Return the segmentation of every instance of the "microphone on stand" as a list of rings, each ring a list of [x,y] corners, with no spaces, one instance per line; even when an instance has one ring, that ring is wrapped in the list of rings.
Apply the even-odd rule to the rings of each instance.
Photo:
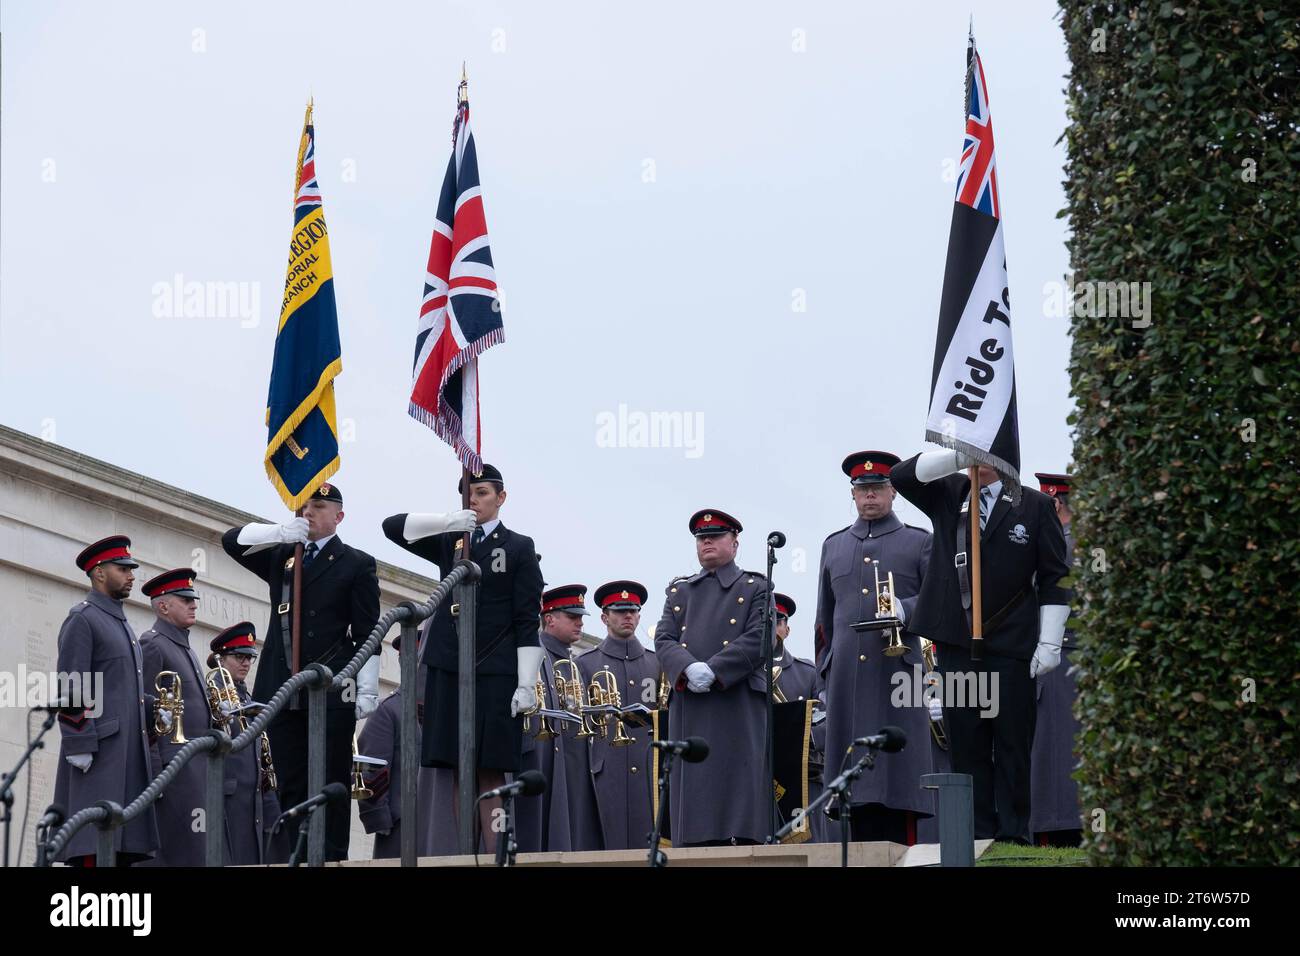
[[[880,750],[887,753],[897,752],[905,748],[907,740],[907,734],[900,728],[893,725],[887,725],[881,729],[880,733],[855,739],[852,743],[854,747],[864,747]]]
[[[476,799],[480,801],[505,796],[533,796],[541,794],[546,790],[547,784],[546,777],[538,770],[528,770],[520,773],[516,779],[502,786],[483,793]]]
[[[694,763],[703,761],[708,756],[710,749],[708,742],[703,737],[693,736],[683,741],[658,740],[652,742],[652,746],[678,756],[684,761]]]

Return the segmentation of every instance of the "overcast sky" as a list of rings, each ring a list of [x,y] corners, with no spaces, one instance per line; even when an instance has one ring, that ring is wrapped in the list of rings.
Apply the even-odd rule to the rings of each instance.
[[[504,523],[535,538],[550,585],[634,577],[652,591],[641,634],[659,617],[665,582],[696,567],[687,518],[700,507],[723,508],[743,521],[740,563],[761,571],[766,531],[789,534],[775,583],[798,602],[791,640],[796,653],[811,655],[817,560],[823,538],[854,518],[841,459],[859,448],[884,448],[906,456],[922,449],[935,330],[961,137],[964,51],[972,13],[989,88],[1010,278],[1024,477],[1069,464],[1068,321],[1044,309],[1044,287],[1067,272],[1062,186],[1065,52],[1054,3],[522,3],[6,2],[0,10],[3,49],[0,154],[0,421],[185,489],[270,517],[285,513],[262,467],[267,384],[291,225],[291,192],[304,100],[315,95],[318,171],[330,235],[344,359],[336,391],[345,440],[337,481],[346,498],[345,541],[426,574],[432,569],[384,540],[379,524],[391,512],[458,508],[458,464],[448,447],[405,413],[417,314],[438,189],[447,163],[456,84],[466,59],[486,211],[507,336],[482,359],[484,454],[508,479]],[[677,448],[606,447],[598,423],[625,414],[678,412],[701,431]],[[168,312],[163,287],[180,282],[240,283],[248,298],[222,316]],[[903,520],[929,525],[900,498]]]

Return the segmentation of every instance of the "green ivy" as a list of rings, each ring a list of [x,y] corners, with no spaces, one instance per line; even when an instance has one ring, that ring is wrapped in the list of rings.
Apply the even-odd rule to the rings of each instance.
[[[1297,689],[1300,685],[1300,485],[1296,462],[1300,292],[1300,217],[1296,207],[1300,163],[1300,8],[1294,3],[1205,2],[1081,3],[1060,1],[1069,56],[1066,191],[1074,281],[1150,282],[1152,308],[1148,328],[1117,316],[1072,315],[1071,383],[1075,406],[1075,528],[1081,561],[1079,638],[1080,790],[1090,862],[1120,865],[1300,865],[1300,737],[1297,733]]]

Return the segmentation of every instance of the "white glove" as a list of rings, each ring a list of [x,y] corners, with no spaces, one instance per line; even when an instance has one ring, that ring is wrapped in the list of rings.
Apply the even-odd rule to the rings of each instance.
[[[1065,627],[1070,611],[1068,605],[1049,604],[1040,607],[1040,619],[1039,642],[1030,663],[1030,678],[1048,673],[1059,666]]]
[[[222,699],[219,704],[219,710],[222,715],[227,717],[240,708],[226,699]],[[171,717],[164,712],[164,716]]]
[[[64,757],[72,766],[84,773],[89,770],[92,763],[94,755],[89,753],[81,753],[79,754],[69,754]]]
[[[245,554],[251,554],[283,543],[296,544],[308,541],[309,525],[305,517],[295,517],[285,524],[267,524],[251,523],[242,527],[236,541],[247,548]]]
[[[379,702],[379,683],[380,660],[379,655],[372,655],[361,668],[357,677],[357,696],[355,710],[355,714],[357,721],[363,719],[376,710]]]
[[[695,662],[687,666],[685,672],[689,690],[698,693],[704,693],[709,691],[716,678],[714,673],[706,663],[700,662]]]
[[[170,712],[166,710],[160,710],[157,717],[163,728],[164,732],[168,732],[171,730],[172,720],[172,716]]]
[[[403,528],[403,535],[408,543],[434,535],[449,532],[472,532],[477,522],[473,510],[464,509],[447,513],[408,513]]]
[[[535,691],[535,685],[544,652],[541,647],[517,647],[517,687],[511,699],[511,716],[515,717],[527,711],[535,711],[539,706]]]
[[[894,608],[896,612],[896,615],[900,622],[905,626],[907,621],[907,615],[905,607],[900,600],[896,599],[894,601]]]
[[[970,457],[954,449],[945,449],[940,451],[925,452],[918,456],[915,471],[916,478],[924,484],[969,468],[974,462]]]
[[[933,722],[937,722],[943,719],[943,713],[942,704],[939,695],[935,693],[929,700],[927,704],[930,720]]]
[[[535,712],[538,705],[534,687],[521,686],[516,688],[511,700],[511,713],[512,717],[531,712]]]

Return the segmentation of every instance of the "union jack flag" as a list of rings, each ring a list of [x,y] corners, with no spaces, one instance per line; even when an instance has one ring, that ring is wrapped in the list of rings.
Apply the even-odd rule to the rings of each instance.
[[[1012,315],[1001,209],[994,158],[993,134],[984,73],[972,34],[967,49],[965,138],[951,224],[932,371],[931,404],[926,424],[925,439],[963,452],[975,461],[993,467],[1003,479],[1006,491],[1018,502],[1020,497],[1018,419],[1011,326]]]
[[[464,467],[474,474],[482,470],[477,357],[488,348],[503,341],[504,331],[480,188],[475,143],[470,127],[466,83],[462,78],[452,136],[453,149],[442,188],[431,241],[417,331],[409,414],[451,445]]]
[[[322,205],[322,197],[314,166],[314,128],[309,125],[305,131],[306,142],[301,164],[300,181],[295,197],[295,218],[302,218],[303,210]]]
[[[957,201],[1000,219],[1000,209],[994,153],[994,137],[982,64],[972,35],[969,42],[967,54],[967,116],[965,133],[957,179]]]

